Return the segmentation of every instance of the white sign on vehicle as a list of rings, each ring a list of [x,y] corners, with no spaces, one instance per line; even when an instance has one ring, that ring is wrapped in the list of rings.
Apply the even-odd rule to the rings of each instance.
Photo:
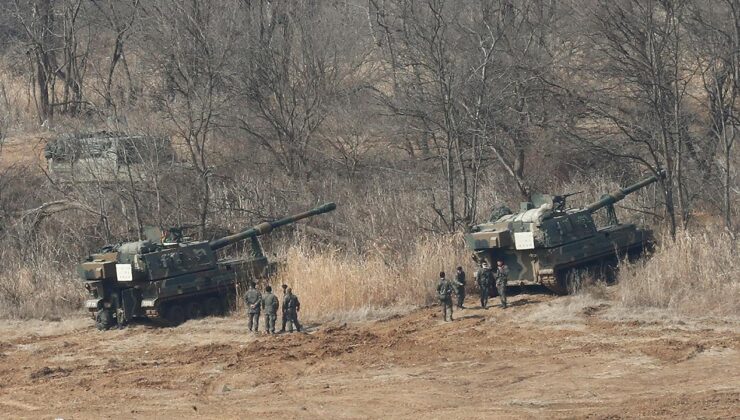
[[[534,249],[535,247],[533,233],[531,232],[514,232],[515,246],[518,251],[519,250]]]
[[[116,275],[118,281],[133,281],[132,268],[131,264],[116,264]]]

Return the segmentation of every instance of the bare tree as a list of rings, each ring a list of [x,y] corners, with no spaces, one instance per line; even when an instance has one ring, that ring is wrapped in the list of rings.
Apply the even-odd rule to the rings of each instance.
[[[381,100],[413,130],[419,133],[422,156],[431,149],[446,180],[446,209],[434,208],[449,230],[470,226],[476,218],[480,173],[495,167],[488,163],[492,160],[505,170],[521,196],[528,198],[531,190],[525,175],[526,153],[535,146],[536,132],[548,125],[548,113],[553,115],[548,80],[556,57],[548,50],[548,29],[559,13],[555,2],[513,2],[505,0],[494,2],[450,2],[438,0],[422,2],[405,1],[398,3],[371,1],[370,5],[383,38],[381,44],[393,70],[394,90],[377,89]]]
[[[472,221],[474,204],[471,184],[475,184],[477,178],[470,179],[470,166],[464,161],[466,114],[461,103],[468,71],[463,63],[454,59],[460,48],[470,48],[462,38],[458,25],[464,15],[461,10],[444,1],[385,3],[375,1],[370,4],[375,10],[378,25],[382,28],[387,40],[384,44],[393,72],[396,88],[388,93],[378,88],[379,99],[396,115],[411,123],[412,130],[422,133],[422,151],[430,150],[439,164],[446,181],[446,208],[438,208],[432,196],[432,206],[448,230],[455,231],[461,220]],[[460,199],[462,195],[462,212],[458,207]],[[477,158],[480,154],[474,153],[470,157]],[[390,22],[394,22],[394,26],[389,28]],[[459,186],[463,194],[458,193]]]
[[[133,33],[132,29],[134,25],[139,17],[140,9],[140,0],[131,0],[127,2],[123,2],[114,0],[91,0],[91,1],[105,21],[107,27],[114,34],[113,48],[110,56],[110,60],[106,74],[103,93],[107,107],[113,107],[114,103],[112,89],[115,75],[119,62],[122,63],[128,83],[129,99],[135,98],[135,91],[129,67],[126,59],[125,50],[126,42]]]
[[[210,160],[212,136],[224,122],[225,111],[230,102],[229,85],[234,76],[232,62],[237,46],[238,27],[234,10],[239,7],[239,2],[229,0],[217,1],[193,0],[186,2],[163,0],[156,3],[151,9],[156,19],[156,28],[150,42],[157,46],[152,53],[165,78],[165,85],[158,98],[165,110],[167,118],[173,125],[177,135],[185,144],[189,161],[197,175],[198,196],[200,200],[198,207],[201,235],[205,234],[211,199],[211,180],[213,169]]]
[[[68,0],[62,3],[61,17],[62,37],[62,62],[58,66],[55,72],[56,76],[63,80],[63,90],[61,102],[53,105],[61,107],[62,111],[75,115],[79,112],[84,101],[83,89],[90,43],[90,35],[88,31],[86,42],[81,41],[80,33],[85,37],[84,31],[89,29],[89,23],[80,23],[84,18],[82,12],[83,0]]]
[[[322,148],[326,148],[326,156],[332,156],[332,160],[336,161],[349,177],[353,178],[360,173],[367,155],[378,147],[381,142],[378,128],[370,124],[363,118],[370,107],[359,109],[354,104],[348,104],[346,108],[334,110],[328,117],[320,134]]]
[[[32,69],[31,76],[32,91],[36,102],[38,118],[40,123],[53,115],[53,110],[51,105],[53,93],[53,84],[55,61],[53,39],[54,11],[50,0],[38,0],[27,5],[15,0],[15,7],[16,17],[25,30],[29,47],[29,63]]]
[[[734,235],[733,222],[732,193],[733,177],[732,152],[740,127],[740,115],[738,111],[738,97],[740,93],[740,0],[725,0],[709,7],[697,7],[692,16],[695,54],[700,67],[706,98],[705,105],[708,116],[710,137],[714,139],[709,148],[713,151],[716,147],[712,144],[718,144],[720,149],[721,191],[723,220],[728,231]]]
[[[67,0],[56,2],[49,0],[14,0],[16,18],[25,31],[28,45],[31,80],[40,123],[53,117],[55,109],[75,115],[80,111],[82,105],[86,103],[84,97],[84,81],[90,44],[90,33],[84,34],[90,23],[82,22],[83,0]],[[57,80],[62,80],[61,98],[57,97]]]
[[[4,143],[10,123],[10,106],[9,102],[5,93],[5,86],[0,82],[0,95],[2,96],[2,100],[0,100],[0,156],[1,154]]]
[[[318,132],[333,107],[340,98],[354,95],[359,87],[355,76],[365,61],[365,52],[356,48],[357,38],[350,35],[358,26],[353,27],[351,22],[359,20],[360,14],[351,8],[337,4],[331,6],[313,2],[275,2],[262,0],[244,5],[245,36],[242,40],[238,104],[239,113],[237,126],[269,154],[288,175],[309,177],[312,169],[308,164]]]
[[[684,109],[685,93],[693,73],[682,66],[681,21],[686,11],[686,1],[654,1],[620,0],[616,1],[600,1],[593,10],[593,31],[590,35],[598,66],[588,68],[591,79],[603,81],[594,85],[583,84],[578,89],[587,109],[575,135],[605,155],[638,163],[655,174],[664,169],[666,176],[660,183],[671,234],[675,236],[677,224],[676,215],[676,199],[685,226],[688,220],[690,210],[683,171],[687,147],[695,147],[692,143],[694,139],[688,131],[690,117]]]

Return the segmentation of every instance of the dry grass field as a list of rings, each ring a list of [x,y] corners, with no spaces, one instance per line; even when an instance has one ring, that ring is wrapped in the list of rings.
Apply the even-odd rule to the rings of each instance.
[[[673,243],[664,243],[650,259],[641,261],[620,271],[619,299],[624,305],[639,308],[651,307],[666,308],[683,314],[695,316],[740,316],[740,270],[737,263],[738,251],[740,242],[724,232],[714,229],[708,229],[702,231],[682,232]]]
[[[303,315],[318,321],[332,320],[338,314],[343,317],[353,313],[360,317],[363,313],[392,308],[425,305],[434,302],[436,284],[440,271],[446,271],[452,275],[457,264],[464,264],[472,277],[473,263],[462,245],[462,236],[427,237],[414,244],[407,255],[400,255],[380,250],[363,255],[348,254],[339,250],[329,251],[311,250],[308,243],[301,243],[288,247],[284,255],[286,265],[273,282],[273,288],[278,291],[283,283],[290,285],[306,307]]]

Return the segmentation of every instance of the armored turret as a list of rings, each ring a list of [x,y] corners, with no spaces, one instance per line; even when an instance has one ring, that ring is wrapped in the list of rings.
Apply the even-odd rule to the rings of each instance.
[[[601,270],[607,265],[615,265],[618,258],[624,255],[639,255],[653,240],[652,232],[627,224],[619,224],[612,205],[628,195],[656,182],[663,176],[662,172],[655,176],[650,176],[628,187],[606,195],[583,208],[566,208],[566,197],[571,194],[555,196],[536,194],[531,202],[523,203],[519,213],[504,212],[496,214],[497,218],[487,223],[475,226],[465,238],[468,246],[474,253],[474,258],[480,262],[486,261],[491,263],[502,258],[509,266],[511,279],[523,283],[542,284],[556,292],[564,294],[571,286],[568,278],[582,271],[593,271],[594,266]],[[591,214],[602,208],[607,208],[610,223],[606,226],[597,227]]]

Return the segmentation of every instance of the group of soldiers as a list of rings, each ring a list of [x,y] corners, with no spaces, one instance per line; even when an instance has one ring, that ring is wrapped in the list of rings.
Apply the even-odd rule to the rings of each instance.
[[[474,274],[479,291],[480,295],[481,308],[487,309],[489,296],[495,286],[501,301],[501,308],[507,308],[506,291],[509,270],[503,260],[498,260],[495,269],[491,268],[488,263],[484,261],[481,265],[480,269]],[[453,291],[457,297],[457,308],[464,309],[466,274],[461,266],[457,266],[455,278],[452,280],[447,279],[444,271],[439,273],[439,282],[437,288],[438,297],[442,305],[444,320],[448,322],[448,311],[449,313],[449,321],[453,321],[453,305],[452,296]]]
[[[247,308],[248,318],[248,325],[249,331],[257,333],[259,329],[259,320],[261,311],[265,311],[265,330],[266,334],[276,334],[275,327],[277,317],[277,313],[281,306],[277,297],[272,292],[272,286],[266,286],[264,295],[256,288],[256,284],[252,281],[244,297]],[[293,332],[294,328],[301,333],[302,327],[298,320],[298,313],[300,310],[300,302],[297,297],[287,285],[283,284],[282,323],[282,327],[280,333],[286,332],[286,325],[288,328],[288,332]]]
[[[244,297],[247,308],[249,331],[257,333],[259,329],[259,320],[261,312],[265,311],[265,333],[270,334],[276,334],[275,327],[278,311],[281,307],[278,298],[272,292],[271,286],[266,286],[264,295],[257,289],[255,283],[251,282]],[[506,291],[509,269],[502,260],[498,260],[495,269],[491,268],[487,262],[483,262],[479,270],[474,274],[480,295],[481,308],[487,309],[489,295],[495,285],[501,301],[501,308],[507,308]],[[445,271],[439,272],[439,282],[437,288],[438,296],[443,307],[444,321],[453,321],[453,307],[452,294],[457,295],[457,305],[458,309],[464,309],[466,274],[462,267],[458,266],[453,280],[447,280]],[[281,333],[288,331],[292,333],[294,328],[301,333],[302,327],[298,320],[298,313],[300,309],[300,303],[297,296],[292,293],[292,289],[283,283],[282,324]]]

